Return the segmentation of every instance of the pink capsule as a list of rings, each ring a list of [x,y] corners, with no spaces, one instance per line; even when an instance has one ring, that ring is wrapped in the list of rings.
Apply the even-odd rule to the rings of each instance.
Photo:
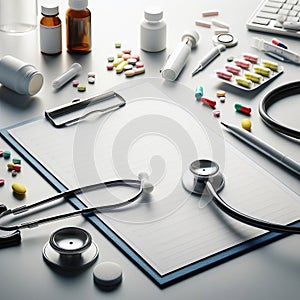
[[[205,104],[211,107],[215,107],[216,105],[216,101],[209,99],[205,97],[201,97],[201,101]]]
[[[230,73],[226,71],[217,71],[216,73],[218,77],[228,80],[232,80],[231,79],[233,75]]]
[[[244,59],[253,63],[258,63],[258,61],[259,57],[256,55],[248,53],[244,53],[246,54],[243,54],[243,57]]]
[[[249,69],[250,67],[250,62],[240,59],[237,59],[234,61],[236,65],[240,67],[245,69]]]
[[[235,75],[237,75],[241,72],[241,68],[237,66],[231,65],[225,65],[225,69],[229,72],[230,72]]]

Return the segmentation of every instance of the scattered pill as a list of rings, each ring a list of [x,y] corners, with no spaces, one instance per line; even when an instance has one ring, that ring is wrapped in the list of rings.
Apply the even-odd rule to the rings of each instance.
[[[107,70],[113,70],[114,69],[114,65],[112,63],[108,63],[106,67],[107,67]]]
[[[119,58],[113,62],[113,66],[116,67],[125,60],[123,58]]]
[[[240,67],[229,64],[227,65],[225,65],[225,67],[226,71],[230,72],[235,75],[236,75],[240,74],[241,70],[241,68]]]
[[[228,58],[227,56],[227,61],[230,62],[234,61],[234,57],[233,56],[229,56]]]
[[[246,118],[244,118],[241,122],[241,124],[242,128],[248,131],[251,131],[251,127],[252,125],[250,119]]]
[[[217,76],[223,79],[230,80],[231,80],[232,76],[233,76],[232,73],[230,73],[226,71],[216,71]]]
[[[213,112],[213,116],[216,117],[220,117],[220,110],[219,109],[215,109]]]
[[[85,92],[86,91],[86,87],[84,86],[78,86],[77,89],[79,92]]]
[[[230,27],[227,23],[219,21],[220,20],[212,19],[211,21],[213,25],[221,28],[227,28],[229,29]]]
[[[220,15],[219,14],[219,12],[218,11],[210,10],[208,11],[203,11],[202,14],[203,17],[216,16]]]
[[[195,92],[195,98],[198,100],[202,99],[200,98],[203,97],[203,87],[201,86],[197,86]]]
[[[11,152],[7,150],[3,152],[3,157],[6,159],[10,158],[11,154]]]
[[[279,68],[279,67],[278,63],[272,62],[267,60],[263,60],[262,63],[265,68],[268,68],[272,70],[277,72]]]
[[[122,279],[122,270],[120,266],[121,265],[115,264],[117,263],[106,261],[108,262],[103,262],[99,264],[94,268],[93,273],[94,282],[101,288],[111,290],[115,288],[121,283]]]
[[[214,35],[224,34],[228,34],[229,32],[229,28],[218,28],[214,30]]]
[[[123,53],[118,53],[117,56],[119,58],[123,58]]]
[[[9,171],[12,170],[13,170],[14,165],[15,164],[11,162],[7,164],[7,167]]]
[[[121,48],[121,43],[115,43],[115,48]]]
[[[96,76],[97,75],[93,72],[89,72],[88,75],[88,79],[90,77],[95,78]]]
[[[288,47],[280,41],[278,39],[274,38],[272,40],[272,44],[273,44],[282,48],[287,49],[288,49]]]
[[[4,152],[4,150],[0,150],[0,157],[2,157]]]
[[[252,81],[253,82],[258,83],[260,84],[262,80],[262,76],[261,75],[250,72],[245,72],[244,74],[245,78]]]
[[[213,25],[209,22],[198,20],[196,20],[195,23],[196,26],[207,28],[211,28],[211,25]]]
[[[238,76],[234,78],[236,79],[235,80],[237,84],[247,88],[251,88],[252,84],[251,80],[249,80],[239,76]]]
[[[12,170],[12,177],[16,177],[18,172],[16,170]]]
[[[118,74],[123,72],[124,68],[124,66],[128,64],[128,61],[124,61],[120,63],[116,68],[116,73],[118,73]]]
[[[267,67],[255,66],[254,69],[255,73],[265,76],[265,77],[269,77],[270,75],[270,69],[266,68]]]
[[[248,115],[252,114],[251,113],[251,108],[244,106],[241,104],[237,104],[237,102],[234,106],[234,107],[236,110],[236,111],[247,114]]]
[[[124,49],[126,50],[122,50],[123,54],[131,54],[131,50],[129,49]]]
[[[201,102],[211,107],[215,107],[216,105],[216,101],[209,99],[205,97],[202,97],[201,100]]]
[[[76,87],[79,85],[79,81],[77,80],[73,80],[72,83],[73,86]]]
[[[225,103],[226,98],[224,97],[220,97],[219,99],[221,103]]]
[[[108,63],[109,62],[113,62],[115,58],[112,56],[111,56],[107,58]]]
[[[143,63],[139,61],[137,63],[136,61],[135,67],[138,68],[143,68],[144,67],[144,63]]]
[[[128,64],[124,66],[124,71],[132,70],[133,69],[133,65],[129,64]]]
[[[224,97],[226,94],[227,93],[223,90],[218,90],[216,93],[217,97]]]
[[[135,58],[131,58],[133,57],[130,58],[127,60],[129,64],[134,65],[136,65],[137,61],[137,59]]]
[[[248,53],[244,53],[243,56],[244,59],[253,63],[258,63],[259,57],[256,55]]]
[[[13,182],[12,187],[13,192],[19,195],[24,195],[26,192],[26,187],[22,184],[18,183],[14,183]]]
[[[0,186],[3,186],[5,184],[5,180],[2,178],[0,178]]]
[[[123,56],[122,56],[124,60],[127,60],[131,58],[131,55],[129,54],[123,54]]]
[[[137,60],[138,62],[140,60],[140,56],[136,54],[132,55],[131,54],[131,58],[133,58]]]
[[[135,76],[135,72],[132,68],[132,70],[125,71],[124,73],[126,77],[131,77]]]
[[[131,70],[127,71],[124,73],[126,77],[133,77],[133,76],[141,74],[145,72],[145,68],[143,67],[139,67],[141,68],[134,68]]]
[[[22,167],[20,166],[22,165],[16,164],[13,165],[13,170],[18,171],[16,172],[20,172]]]
[[[250,67],[250,62],[249,62],[245,60],[239,59],[235,59],[234,62],[236,65],[240,67],[245,69],[249,69]]]
[[[93,77],[88,77],[88,83],[90,84],[94,84],[95,82],[95,78]]]

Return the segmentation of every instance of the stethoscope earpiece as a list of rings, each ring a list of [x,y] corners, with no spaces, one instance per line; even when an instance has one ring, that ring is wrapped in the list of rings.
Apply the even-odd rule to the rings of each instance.
[[[216,192],[218,192],[222,190],[224,186],[225,182],[224,177],[219,170],[219,167],[217,163],[206,159],[196,160],[191,163],[189,168],[184,174],[182,180],[183,185],[186,190],[194,194],[201,195],[205,195],[210,193],[207,189],[206,184],[208,181],[212,185]]]
[[[90,266],[90,265],[94,263],[98,256],[99,252],[97,245],[93,242],[91,236],[88,232],[81,228],[75,227],[66,227],[58,230],[53,233],[50,237],[49,242],[47,242],[43,249],[43,257],[46,262],[52,267],[56,270],[61,271],[79,271]]]

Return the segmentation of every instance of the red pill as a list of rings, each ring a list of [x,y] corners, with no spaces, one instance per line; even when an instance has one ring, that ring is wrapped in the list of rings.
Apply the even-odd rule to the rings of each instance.
[[[144,67],[144,64],[142,62],[138,61],[139,62],[136,62],[135,66],[136,68],[140,68]]]
[[[209,99],[205,97],[201,97],[201,101],[205,104],[210,106],[211,107],[215,107],[216,105],[216,101]]]
[[[108,63],[107,66],[107,70],[113,70],[114,69],[114,65],[112,63]]]
[[[18,172],[22,171],[21,170],[21,165],[17,164],[14,164],[13,166],[13,170],[17,171]]]
[[[235,104],[234,106],[236,110],[236,111],[249,115],[251,114],[251,108],[244,106],[241,104]]]

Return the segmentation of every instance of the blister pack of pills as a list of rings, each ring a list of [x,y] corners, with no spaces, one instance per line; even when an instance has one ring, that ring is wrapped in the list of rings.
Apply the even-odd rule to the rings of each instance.
[[[226,64],[225,64],[224,68],[216,71],[216,75],[224,82],[231,85],[244,90],[249,91],[254,90],[260,87],[269,81],[275,78],[280,75],[284,71],[283,67],[276,62],[271,61],[267,60],[261,59],[257,56],[253,54],[246,53],[240,58],[236,58]]]

